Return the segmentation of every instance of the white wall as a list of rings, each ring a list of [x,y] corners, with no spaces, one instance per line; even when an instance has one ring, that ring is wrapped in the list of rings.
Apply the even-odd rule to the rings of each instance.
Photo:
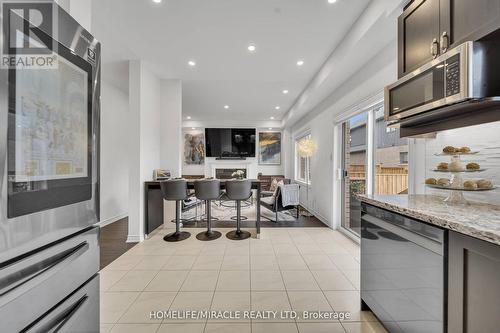
[[[335,121],[342,113],[352,112],[356,105],[381,92],[386,84],[391,83],[397,79],[397,44],[394,38],[365,64],[361,66],[359,70],[306,116],[289,129],[293,139],[309,129],[318,146],[318,151],[311,159],[312,176],[308,203],[304,198],[306,194],[304,185],[301,195],[301,199],[312,212],[326,224],[336,229],[340,224],[338,210],[332,207],[337,207],[334,201],[335,195],[334,190],[338,181],[333,168],[333,156],[337,155],[334,150],[337,144],[334,140],[334,129]],[[294,139],[289,144],[291,151],[286,162],[292,167],[290,174],[294,176]]]
[[[115,221],[128,215],[129,195],[128,197],[129,187],[128,189],[129,179],[128,136],[126,123],[129,115],[129,106],[128,93],[121,90],[109,83],[103,77],[101,88],[101,159],[100,163],[101,167],[100,206],[101,204],[101,222],[104,224]]]
[[[129,97],[130,112],[128,132],[129,172],[129,229],[128,242],[135,242],[144,240],[144,182],[152,179],[152,171],[160,167],[161,145],[160,125],[161,113],[161,82],[155,75],[145,68],[143,62],[134,59],[130,64]]]
[[[203,175],[207,177],[211,177],[211,165],[215,163],[216,164],[239,167],[243,167],[248,168],[249,172],[248,178],[257,178],[258,173],[261,173],[265,175],[284,175],[284,164],[286,160],[283,149],[284,143],[282,142],[282,161],[281,165],[259,165],[257,157],[253,158],[248,158],[244,161],[218,161],[214,158],[205,158],[205,163],[201,165],[188,165],[182,161],[182,175]],[[204,127],[200,127],[195,129],[185,128],[182,131],[182,138],[181,143],[184,148],[184,135],[188,133],[193,134],[204,133]],[[267,131],[267,129],[257,129],[256,156],[258,156],[258,135],[259,131]],[[183,156],[183,147],[181,152]],[[248,128],[252,128],[252,126],[248,126]],[[224,126],[216,126],[219,127],[226,127]],[[282,134],[282,139],[283,141],[283,132]]]
[[[161,166],[162,169],[170,170],[173,177],[177,177],[181,176],[182,164],[181,158],[182,132],[182,84],[180,80],[162,80],[161,85]]]

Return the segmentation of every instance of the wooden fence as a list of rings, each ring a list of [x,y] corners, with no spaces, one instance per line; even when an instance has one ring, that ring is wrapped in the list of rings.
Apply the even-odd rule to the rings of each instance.
[[[408,166],[390,167],[384,167],[377,164],[375,184],[375,192],[378,194],[399,194],[407,192],[408,188]],[[349,176],[351,181],[365,181],[366,179],[365,165],[350,165]]]

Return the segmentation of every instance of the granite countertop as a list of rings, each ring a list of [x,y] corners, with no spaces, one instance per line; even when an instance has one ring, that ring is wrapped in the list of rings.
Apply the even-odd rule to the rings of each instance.
[[[466,205],[456,205],[443,202],[444,198],[436,195],[358,195],[357,197],[363,202],[417,219],[443,228],[459,232],[466,235],[499,245],[500,245],[500,206],[475,202],[470,202]]]

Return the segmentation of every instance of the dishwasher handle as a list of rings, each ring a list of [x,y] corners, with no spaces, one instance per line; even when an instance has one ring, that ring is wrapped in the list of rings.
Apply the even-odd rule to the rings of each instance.
[[[442,243],[431,238],[426,237],[414,232],[409,231],[394,224],[373,216],[366,214],[362,214],[362,220],[371,223],[404,239],[440,255],[443,256],[444,254],[443,247]]]

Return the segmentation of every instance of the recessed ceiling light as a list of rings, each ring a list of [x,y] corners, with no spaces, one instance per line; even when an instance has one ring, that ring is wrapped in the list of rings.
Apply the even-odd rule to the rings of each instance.
[[[289,92],[289,91],[285,89],[285,90],[282,91],[283,94],[288,94]]]
[[[255,52],[256,50],[256,46],[254,44],[250,44],[247,48],[249,52]]]
[[[303,66],[304,65],[304,61],[302,60],[298,60],[296,64],[298,65],[296,66]]]
[[[338,0],[328,0],[328,3],[332,4],[336,2]]]
[[[193,127],[190,129],[194,130],[197,128]]]
[[[274,129],[270,127],[269,130],[270,130]]]
[[[151,0],[155,3],[160,3],[163,1],[161,0]]]
[[[189,120],[191,119],[191,116],[188,116],[186,117],[188,121]]]
[[[229,105],[225,105],[224,108],[224,109],[228,110],[226,109],[229,109]]]
[[[276,106],[275,109],[276,110],[280,110],[280,106]]]
[[[272,116],[271,115],[270,119],[273,120],[276,118]]]
[[[192,67],[196,66],[196,62],[194,60],[190,60],[189,62],[188,60],[188,65]]]

